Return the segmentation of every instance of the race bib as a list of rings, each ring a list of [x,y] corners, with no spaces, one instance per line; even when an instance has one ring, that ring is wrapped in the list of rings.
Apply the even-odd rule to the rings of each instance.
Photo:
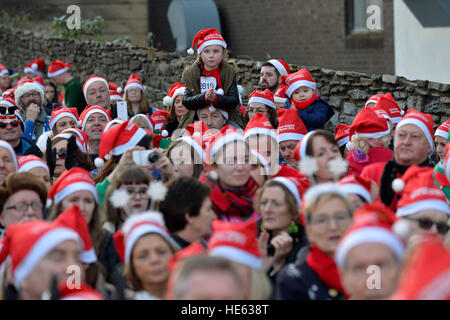
[[[215,77],[209,77],[201,76],[200,79],[200,89],[202,94],[209,90],[211,87],[215,90],[217,86],[217,81]]]

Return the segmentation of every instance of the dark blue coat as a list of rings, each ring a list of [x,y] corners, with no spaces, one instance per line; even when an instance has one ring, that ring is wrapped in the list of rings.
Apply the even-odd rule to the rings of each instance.
[[[312,131],[316,129],[323,129],[326,122],[334,115],[334,111],[328,104],[325,100],[319,97],[309,106],[303,110],[297,110],[298,114],[306,126],[308,131]],[[287,99],[283,107],[283,108],[288,109],[291,107],[290,99]]]

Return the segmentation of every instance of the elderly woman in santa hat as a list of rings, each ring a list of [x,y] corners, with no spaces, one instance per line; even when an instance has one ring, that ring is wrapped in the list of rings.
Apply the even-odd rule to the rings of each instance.
[[[6,180],[6,179],[9,174],[18,170],[18,163],[15,151],[9,143],[3,140],[0,140],[0,184],[3,184]]]
[[[163,217],[159,212],[151,211],[140,215],[134,215],[128,218],[121,229],[114,234],[114,241],[116,249],[124,264],[125,268],[125,274],[128,281],[135,293],[133,298],[137,300],[154,300],[165,299],[170,272],[169,269],[169,263],[174,255],[179,249],[177,243],[171,238],[169,233],[165,226]]]
[[[340,240],[352,223],[352,207],[337,183],[323,183],[314,186],[307,190],[302,200],[302,217],[304,221],[307,236],[311,244],[300,251],[295,262],[287,265],[277,276],[276,295],[278,299],[322,300],[327,299],[343,299],[347,297],[342,285],[334,259],[335,252]]]

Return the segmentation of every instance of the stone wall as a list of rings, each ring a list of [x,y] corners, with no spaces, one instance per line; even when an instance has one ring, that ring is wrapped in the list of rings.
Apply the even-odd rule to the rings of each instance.
[[[103,76],[123,87],[131,73],[136,73],[141,77],[146,88],[145,93],[153,106],[163,108],[162,100],[171,84],[180,80],[183,69],[194,61],[195,57],[128,45],[120,45],[109,42],[79,41],[47,37],[27,31],[13,30],[0,26],[0,62],[13,70],[22,72],[25,65],[36,58],[44,58],[48,65],[50,61],[58,59],[72,63],[72,73],[84,81],[92,74]],[[404,109],[415,109],[433,114],[436,126],[450,117],[450,85],[423,80],[414,81],[388,74],[368,74],[344,71],[338,71],[312,66],[306,66],[317,81],[319,94],[338,112],[329,124],[331,130],[338,121],[350,124],[355,114],[363,107],[366,100],[373,94],[391,92],[399,104]],[[229,59],[236,66],[238,83],[244,87],[244,104],[253,89],[258,88],[259,72],[262,62],[256,61]],[[290,65],[291,70],[295,71],[305,66]]]

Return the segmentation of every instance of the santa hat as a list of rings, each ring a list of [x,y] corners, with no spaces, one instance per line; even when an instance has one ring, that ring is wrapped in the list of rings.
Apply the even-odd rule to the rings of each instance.
[[[300,161],[306,157],[306,149],[309,138],[313,132],[313,131],[309,132],[298,142],[298,143],[294,151],[293,157],[297,162]]]
[[[206,29],[202,29],[194,36],[191,48],[188,49],[187,52],[190,55],[195,54],[193,49],[195,45],[199,55],[205,47],[211,45],[219,45],[226,49],[227,45],[224,39],[217,29],[213,28]]]
[[[40,158],[34,155],[27,155],[23,156],[19,156],[18,159],[18,168],[17,172],[27,172],[35,168],[39,168],[40,167],[46,169],[47,172],[49,172],[49,169],[46,163]]]
[[[277,177],[270,180],[268,181],[276,181],[280,183],[286,187],[291,193],[294,197],[296,201],[298,208],[299,209],[300,209],[302,204],[301,197],[303,195],[304,191],[303,186],[299,183],[298,179],[291,177]]]
[[[111,121],[111,118],[107,112],[103,107],[96,105],[98,106],[87,106],[81,114],[80,116],[81,128],[84,131],[88,119],[92,114],[97,113],[104,115],[108,122]]]
[[[249,98],[248,105],[254,102],[261,103],[267,106],[276,110],[277,108],[275,104],[273,95],[271,91],[267,89],[263,91],[261,90],[254,90],[249,96]]]
[[[131,148],[137,145],[147,133],[146,131],[138,126],[134,123],[128,120],[110,129],[103,134],[101,138],[99,153],[99,157],[95,159],[95,165],[100,168],[104,165],[104,159],[109,160],[111,156],[117,156],[121,155],[130,148]]]
[[[435,185],[433,178],[433,168],[429,167],[420,167],[415,165],[408,168],[401,178],[395,179],[392,184],[392,187],[395,192],[403,191],[402,196],[398,203],[396,214],[400,217],[410,215],[426,209],[432,209],[440,211],[450,215],[450,209],[444,193]]]
[[[342,238],[337,247],[335,253],[335,258],[336,264],[340,269],[344,266],[347,255],[353,247],[366,243],[378,243],[387,246],[400,261],[403,257],[405,247],[401,240],[392,230],[392,226],[395,221],[394,213],[384,205],[378,203],[376,204],[367,204],[360,208],[355,212],[352,224],[346,233]]]
[[[9,74],[9,70],[2,64],[0,64],[0,76],[2,76],[6,74]]]
[[[50,189],[48,195],[48,199],[52,200],[55,205],[60,202],[68,196],[75,192],[80,191],[89,191],[94,197],[97,202],[98,200],[98,196],[96,187],[93,181],[89,172],[79,167],[73,167],[72,169],[64,171],[58,178],[54,183]]]
[[[86,100],[87,100],[87,93],[89,86],[95,82],[102,82],[105,86],[108,91],[108,95],[109,93],[109,86],[108,82],[106,78],[99,76],[93,75],[89,77],[83,85],[82,90],[83,88],[83,93]]]
[[[120,124],[124,122],[125,122],[125,120],[118,118],[116,118],[108,122],[105,126],[102,131],[102,135],[111,128],[112,125],[116,124]],[[147,120],[147,117],[146,118]]]
[[[2,97],[4,97],[11,96],[14,101],[14,92],[16,88],[14,87],[15,88],[11,88],[6,90],[2,93]]]
[[[125,86],[124,92],[126,92],[129,88],[133,87],[137,87],[143,91],[144,91],[144,87],[139,76],[135,74],[131,74]]]
[[[31,73],[36,76],[40,76],[44,78],[45,76],[45,67],[46,67],[44,59],[36,59],[28,64],[25,68],[24,71],[26,73]]]
[[[152,120],[154,124],[154,130],[160,130],[163,126],[163,125],[167,120],[169,116],[169,112],[165,110],[158,109],[157,111],[153,112],[152,116],[150,117]]]
[[[404,112],[398,105],[390,93],[388,93],[378,98],[378,100],[375,105],[370,108],[373,108],[377,107],[381,108],[385,110],[389,116],[390,120],[395,124],[399,122],[404,114]]]
[[[50,78],[63,74],[63,73],[68,71],[71,66],[71,64],[69,63],[65,63],[61,60],[51,61],[48,71],[47,76]]]
[[[45,88],[45,84],[43,78],[41,76],[37,76],[32,79],[33,81],[34,82],[40,86],[43,91]]]
[[[277,131],[278,135],[278,142],[281,142],[289,140],[297,140],[297,141],[301,140],[308,131],[305,125],[301,119],[298,115],[297,110],[293,109],[283,109],[281,108],[277,110],[278,122],[279,122]]]
[[[403,126],[408,124],[412,124],[418,127],[424,134],[429,144],[432,152],[434,150],[433,131],[433,126],[434,122],[432,117],[430,114],[424,113],[412,109],[407,111],[406,115],[404,116],[398,124],[396,129],[399,130]]]
[[[59,290],[59,300],[104,300],[103,296],[97,291],[88,285],[82,282],[79,286],[69,287],[66,280],[60,284],[58,288]]]
[[[15,101],[14,94],[8,94],[3,96],[0,102],[0,105],[3,105],[9,107],[17,107]]]
[[[447,140],[448,140],[450,124],[450,119],[440,125],[437,129],[434,135],[435,137],[438,136],[439,136]]]
[[[11,145],[7,142],[3,140],[0,140],[0,148],[4,148],[8,150],[10,153],[12,158],[13,158],[15,166],[15,169],[17,172],[18,168],[18,162],[16,154],[14,150]]]
[[[168,268],[171,273],[176,269],[181,261],[187,258],[202,255],[206,253],[206,249],[203,244],[199,241],[187,245],[189,246],[186,247],[181,249],[175,253],[174,254],[169,264]]]
[[[192,147],[196,153],[200,156],[203,163],[205,162],[206,158],[206,154],[203,148],[202,149],[201,139],[199,142],[198,139],[200,138],[196,137],[185,136],[178,138],[176,141],[180,140]]]
[[[114,245],[119,256],[125,265],[128,265],[131,261],[131,254],[136,243],[142,236],[153,233],[157,234],[167,241],[172,248],[176,251],[179,247],[177,243],[173,240],[165,226],[163,217],[161,213],[152,211],[151,211],[137,215],[133,215],[127,218],[122,227],[122,228],[113,235]]]
[[[177,96],[182,95],[184,95],[185,91],[185,85],[182,84],[178,82],[174,83],[174,85],[173,83],[168,92],[168,95],[163,98],[163,104],[168,107],[170,107],[174,104],[173,103]]]
[[[55,141],[57,139],[61,139],[68,140],[73,136],[75,136],[75,139],[77,147],[79,148],[82,153],[87,153],[87,141],[79,138],[73,134],[68,132],[64,133],[62,133],[55,135],[52,139],[52,141]]]
[[[404,269],[396,291],[391,298],[394,300],[450,300],[450,254],[448,250],[440,239],[439,240],[429,235],[427,235],[413,250],[409,257]]]
[[[15,99],[15,103],[18,107],[19,106],[20,98],[25,94],[30,91],[35,91],[39,93],[40,94],[41,102],[42,104],[44,101],[44,90],[36,83],[31,79],[24,79],[22,82],[18,83],[15,91],[14,92]]]
[[[69,133],[73,135],[83,141],[83,143],[87,145],[88,140],[89,138],[87,134],[82,130],[78,128],[66,128],[68,129],[64,129],[61,133]]]
[[[380,98],[384,96],[383,94],[378,94],[376,95],[375,95],[369,98],[365,104],[365,108],[366,107],[370,104],[372,103],[375,104],[380,100]]]
[[[55,125],[57,121],[64,117],[69,117],[75,121],[76,125],[80,124],[79,123],[79,119],[77,108],[70,108],[66,106],[62,106],[54,109],[51,114],[50,122],[49,123],[50,129],[52,129],[54,125]]]
[[[278,59],[272,59],[267,61],[268,63],[272,64],[279,73],[281,75],[286,75],[290,74],[290,69],[287,63],[282,60]]]
[[[112,100],[123,100],[122,96],[120,93],[122,90],[122,88],[117,86],[118,85],[111,82],[109,82],[110,98]]]
[[[302,69],[296,72],[286,75],[281,76],[282,82],[286,87],[286,96],[290,98],[292,94],[297,89],[303,86],[310,88],[314,90],[316,89],[316,82],[311,75],[307,69]]]
[[[338,144],[339,147],[341,147],[345,145],[349,142],[350,130],[350,126],[345,124],[340,123],[336,125],[335,130],[335,139]]]
[[[77,233],[69,228],[56,225],[47,221],[39,220],[33,220],[8,226],[3,243],[3,247],[0,253],[0,260],[3,262],[8,254],[11,259],[11,266],[14,280],[14,284],[17,289],[20,289],[21,284],[33,270],[39,262],[43,258],[55,247],[61,243],[68,240],[75,240],[81,249],[82,243]]]
[[[79,207],[74,204],[69,208],[57,216],[57,218],[52,222],[56,225],[69,228],[75,231],[79,236],[83,243],[84,247],[80,257],[82,263],[90,264],[97,261],[97,257],[94,250],[88,224],[86,220]]]
[[[256,239],[258,234],[257,226],[254,221],[249,221],[242,223],[238,223],[216,220],[212,221],[212,227],[213,231],[208,244],[208,250],[210,255],[223,257],[227,259],[247,266],[253,269],[262,270],[262,258],[258,247],[258,243]]]
[[[207,159],[207,163],[210,163],[215,156],[218,152],[220,150],[230,143],[241,141],[241,142],[246,143],[245,137],[236,129],[228,125],[223,127],[220,131],[216,132],[211,138],[208,146],[206,152]]]
[[[244,133],[245,139],[247,139],[251,136],[256,135],[266,135],[272,138],[276,141],[279,141],[277,136],[276,131],[272,126],[270,122],[263,113],[258,112],[251,118],[246,127]]]
[[[281,84],[278,90],[275,92],[274,97],[274,102],[280,104],[284,104],[287,99],[286,94],[286,89],[287,87],[283,84]]]
[[[188,125],[187,125],[185,129],[187,134],[192,137],[204,148],[208,145],[211,138],[212,138],[213,134],[207,126],[203,121],[197,121],[193,123]]]
[[[252,155],[254,155],[256,158],[257,163],[258,163],[263,167],[265,175],[270,175],[270,166],[267,160],[266,159],[262,154],[257,151],[253,149],[250,150],[250,151]]]
[[[352,137],[355,135],[366,138],[380,138],[389,134],[390,130],[388,123],[385,118],[378,114],[371,108],[365,107],[356,115],[350,128],[349,136],[351,141]],[[353,145],[350,141],[347,145],[347,148],[352,149]]]
[[[370,203],[372,202],[371,189],[371,181],[359,175],[350,175],[352,176],[347,176],[339,180],[339,183],[343,192],[347,194],[356,194],[362,197],[366,202]]]

